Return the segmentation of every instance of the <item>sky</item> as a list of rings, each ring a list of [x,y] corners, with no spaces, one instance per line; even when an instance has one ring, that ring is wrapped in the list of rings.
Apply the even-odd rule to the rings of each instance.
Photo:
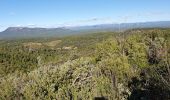
[[[2,31],[8,27],[22,27],[52,27],[73,26],[88,25],[116,23],[140,22],[155,21],[170,21],[170,0],[0,0],[0,31]]]

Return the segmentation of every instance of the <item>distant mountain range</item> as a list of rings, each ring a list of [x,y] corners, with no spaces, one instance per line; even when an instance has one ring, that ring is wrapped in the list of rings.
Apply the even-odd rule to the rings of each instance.
[[[122,31],[130,29],[143,28],[170,28],[170,21],[157,21],[155,22],[146,22],[132,23],[128,23],[112,24],[104,24],[98,25],[88,26],[84,26],[69,28],[72,30],[80,30],[93,31],[97,31],[95,30],[100,31],[120,31],[118,30]]]
[[[0,37],[3,38],[18,38],[27,37],[25,38],[30,37],[39,37],[52,36],[56,36],[54,35],[59,36],[61,36],[68,35],[75,32],[72,31],[72,30],[64,28],[36,28],[20,27],[10,27],[5,30],[6,31],[0,32]]]
[[[19,27],[10,27],[5,30],[6,31],[0,32],[0,39],[7,38],[19,38],[40,37],[44,37],[59,36],[64,36],[76,34],[80,34],[92,32],[96,32],[111,31],[122,31],[130,29],[143,28],[170,28],[170,21],[159,21],[155,22],[150,22],[134,23],[130,23],[112,24],[104,24],[88,26],[69,27],[55,28],[37,28]]]

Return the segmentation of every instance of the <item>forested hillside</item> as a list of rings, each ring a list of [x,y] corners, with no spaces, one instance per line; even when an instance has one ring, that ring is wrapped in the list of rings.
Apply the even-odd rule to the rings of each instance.
[[[72,36],[57,38],[46,38],[18,40],[1,40],[0,43],[0,100],[169,100],[170,98],[170,29],[137,29],[133,30],[129,30],[124,32],[106,32]]]

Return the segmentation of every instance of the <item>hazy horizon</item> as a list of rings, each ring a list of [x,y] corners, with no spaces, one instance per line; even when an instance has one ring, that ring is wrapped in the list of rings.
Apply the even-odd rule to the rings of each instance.
[[[69,0],[49,0],[51,1],[45,0],[31,0],[27,1],[17,0],[1,0],[0,3],[0,14],[1,12],[0,21],[0,31],[4,30],[8,27],[15,27],[19,26],[30,27],[41,27],[50,28],[68,26],[75,26],[94,25],[99,24],[120,23],[128,23],[141,22],[162,21],[170,21],[170,13],[169,9],[170,9],[169,5],[170,1],[168,0],[163,0],[165,1],[160,0],[154,1],[156,0],[148,0],[150,1],[145,0],[141,1],[131,0],[126,1],[124,0],[115,1],[117,0],[88,0],[84,1],[74,0],[67,1]]]

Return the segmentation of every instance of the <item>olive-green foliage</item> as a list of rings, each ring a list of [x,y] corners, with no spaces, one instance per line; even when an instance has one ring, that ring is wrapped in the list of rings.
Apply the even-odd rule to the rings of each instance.
[[[124,46],[125,44],[125,52],[128,57],[129,60],[131,65],[134,67],[142,67],[140,68],[144,67],[148,67],[147,54],[147,48],[148,50],[146,43],[145,45],[145,41],[142,35],[143,34],[131,34],[133,35],[129,35],[127,38],[127,41],[126,39]]]
[[[28,48],[21,46],[22,42],[20,41],[12,45],[1,42],[0,51],[0,68],[1,66],[0,75],[1,73],[0,82],[0,99],[5,100],[68,100],[92,100],[97,97],[112,100],[127,100],[125,99],[134,100],[166,100],[170,99],[170,76],[169,78],[170,72],[169,68],[170,62],[169,55],[170,47],[170,37],[168,29],[155,30],[155,29],[135,30],[124,32],[128,34],[99,33],[91,35],[79,36],[75,36],[60,38],[63,42],[52,48],[46,46],[37,49],[30,52]],[[65,46],[77,47],[77,49],[63,50],[65,49],[57,49]],[[37,40],[42,43],[49,41],[48,39],[43,41]]]

